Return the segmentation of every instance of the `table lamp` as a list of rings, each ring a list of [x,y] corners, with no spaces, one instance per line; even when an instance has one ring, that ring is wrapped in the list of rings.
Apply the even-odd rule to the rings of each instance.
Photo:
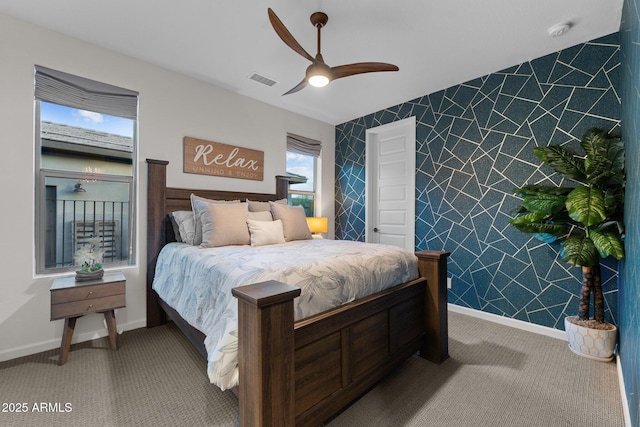
[[[320,233],[326,233],[328,230],[328,217],[307,217],[306,219],[309,228],[314,238],[324,238]]]

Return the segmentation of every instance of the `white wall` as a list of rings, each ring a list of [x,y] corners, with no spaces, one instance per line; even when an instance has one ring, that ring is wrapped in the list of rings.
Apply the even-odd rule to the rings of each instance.
[[[2,185],[2,248],[0,252],[0,361],[59,347],[64,321],[50,321],[50,277],[35,277],[34,272],[34,134],[33,69],[36,64],[140,92],[139,114],[138,194],[137,265],[123,270],[127,280],[127,307],[116,312],[118,327],[127,330],[145,326],[146,224],[146,158],[169,160],[168,181],[171,186],[275,193],[275,175],[285,173],[286,131],[320,140],[323,144],[322,173],[321,214],[330,218],[330,236],[333,236],[334,198],[334,158],[335,136],[333,126],[258,102],[96,46],[49,31],[0,14],[0,132],[3,152],[0,158],[0,173]],[[265,151],[264,182],[186,174],[182,173],[182,138],[186,135]],[[107,334],[101,316],[93,314],[81,318],[77,323],[74,343]]]

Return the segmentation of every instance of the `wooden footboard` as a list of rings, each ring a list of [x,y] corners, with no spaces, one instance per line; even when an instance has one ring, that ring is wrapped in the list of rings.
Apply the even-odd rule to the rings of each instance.
[[[240,426],[315,426],[326,420],[364,392],[415,352],[436,363],[442,363],[448,356],[446,296],[446,260],[449,253],[441,251],[424,251],[417,253],[421,278],[297,322],[293,320],[293,299],[299,295],[300,288],[273,281],[236,288],[232,292],[239,300],[239,324]]]

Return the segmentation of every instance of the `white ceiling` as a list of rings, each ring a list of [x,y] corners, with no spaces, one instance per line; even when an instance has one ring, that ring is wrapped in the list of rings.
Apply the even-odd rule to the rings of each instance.
[[[136,0],[1,0],[0,12],[122,53],[291,111],[335,125],[524,62],[619,30],[623,0],[430,0],[332,0],[226,0]],[[285,45],[273,30],[267,16],[267,7],[272,8],[291,33],[313,57],[316,52],[316,32],[308,17],[315,11],[324,11],[330,18],[322,33],[322,51],[325,61],[331,66],[368,61],[394,63],[401,71],[358,75],[337,80],[324,88],[308,87],[295,94],[281,95],[301,81],[309,62]],[[549,28],[563,22],[571,23],[571,30],[561,37],[553,38],[546,33]],[[279,82],[270,88],[247,78],[255,72]]]

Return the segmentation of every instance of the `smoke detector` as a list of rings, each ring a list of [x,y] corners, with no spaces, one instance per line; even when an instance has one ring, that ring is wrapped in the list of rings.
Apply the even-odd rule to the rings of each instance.
[[[571,27],[571,23],[560,23],[555,25],[554,25],[547,30],[548,35],[552,37],[558,37],[563,35],[567,32],[568,32]]]

